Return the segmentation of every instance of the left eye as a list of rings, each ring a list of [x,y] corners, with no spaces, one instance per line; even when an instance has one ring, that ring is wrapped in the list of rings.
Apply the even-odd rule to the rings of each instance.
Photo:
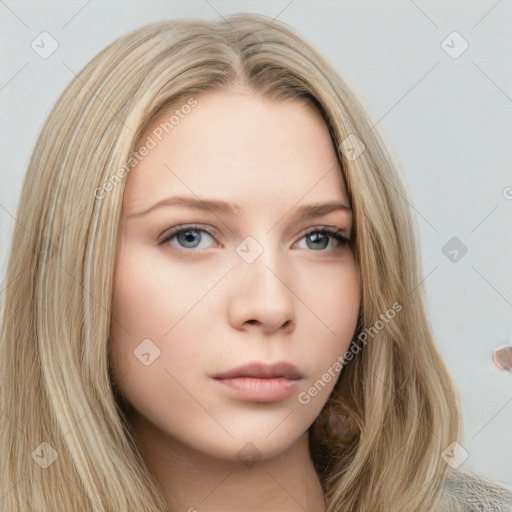
[[[328,244],[330,240],[334,240],[337,244],[337,245],[342,247],[349,244],[349,239],[343,236],[340,232],[324,228],[321,228],[310,231],[303,236],[303,238],[312,237],[308,239],[314,244],[320,244],[321,248],[326,248],[326,244],[324,242]],[[308,248],[312,248],[309,245],[308,243]]]
[[[184,252],[189,252],[185,249],[190,249],[205,248],[200,246],[204,234],[213,239],[213,234],[204,228],[197,226],[191,226],[187,227],[179,227],[172,230],[160,243],[162,245],[170,241],[172,245],[185,250]],[[342,247],[348,245],[350,240],[344,236],[338,231],[329,229],[322,227],[310,231],[302,236],[301,240],[306,238],[306,244],[308,249],[326,249],[330,241],[334,239],[336,247]],[[171,242],[175,237],[179,245]],[[189,251],[193,253],[198,251]]]

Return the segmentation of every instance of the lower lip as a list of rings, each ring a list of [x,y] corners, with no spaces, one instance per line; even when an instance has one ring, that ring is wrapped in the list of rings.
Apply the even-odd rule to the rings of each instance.
[[[219,379],[216,380],[236,392],[237,396],[249,401],[260,402],[277,402],[285,399],[296,393],[298,385],[298,380],[292,380],[284,378],[266,378],[238,377],[237,378]]]

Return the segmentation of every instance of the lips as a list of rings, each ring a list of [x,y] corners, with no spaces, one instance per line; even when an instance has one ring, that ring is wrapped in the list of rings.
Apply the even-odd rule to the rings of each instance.
[[[295,365],[287,362],[279,362],[268,364],[261,362],[254,362],[231,369],[214,377],[215,382],[232,397],[238,400],[265,403],[269,404],[283,401],[295,394],[300,386],[299,381],[303,376]]]
[[[270,364],[259,362],[255,362],[237,367],[220,374],[214,376],[215,379],[224,380],[245,377],[264,379],[271,379],[282,378],[290,380],[297,380],[303,377],[297,367],[291,363],[285,362],[278,362]]]

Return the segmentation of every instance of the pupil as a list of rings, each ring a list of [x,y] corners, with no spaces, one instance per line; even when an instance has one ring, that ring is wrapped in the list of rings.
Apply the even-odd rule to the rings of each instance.
[[[314,243],[318,243],[318,239],[320,238],[320,239],[324,238],[324,242],[327,241],[327,237],[320,233],[314,233],[310,235],[311,239],[313,242]],[[324,243],[323,248],[325,248],[325,244]]]
[[[194,242],[194,238],[197,238],[196,232],[192,230],[188,230],[188,231],[183,232],[179,235],[182,236],[185,241],[185,243],[189,243],[189,242],[193,243]]]

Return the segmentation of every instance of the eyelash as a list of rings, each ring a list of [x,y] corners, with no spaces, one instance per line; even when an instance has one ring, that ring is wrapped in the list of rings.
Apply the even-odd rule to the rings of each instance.
[[[328,236],[331,238],[336,240],[340,245],[340,247],[344,247],[350,244],[350,239],[342,235],[340,231],[325,226],[313,229],[304,234],[301,239],[311,234],[318,233]],[[173,228],[162,240],[158,242],[158,245],[163,245],[169,242],[173,238],[183,232],[190,231],[206,232],[215,239],[214,233],[208,229],[204,227],[196,225],[188,225],[186,226]],[[184,255],[196,255],[202,250],[179,248],[178,250]],[[335,249],[314,251],[312,252],[331,252]]]

